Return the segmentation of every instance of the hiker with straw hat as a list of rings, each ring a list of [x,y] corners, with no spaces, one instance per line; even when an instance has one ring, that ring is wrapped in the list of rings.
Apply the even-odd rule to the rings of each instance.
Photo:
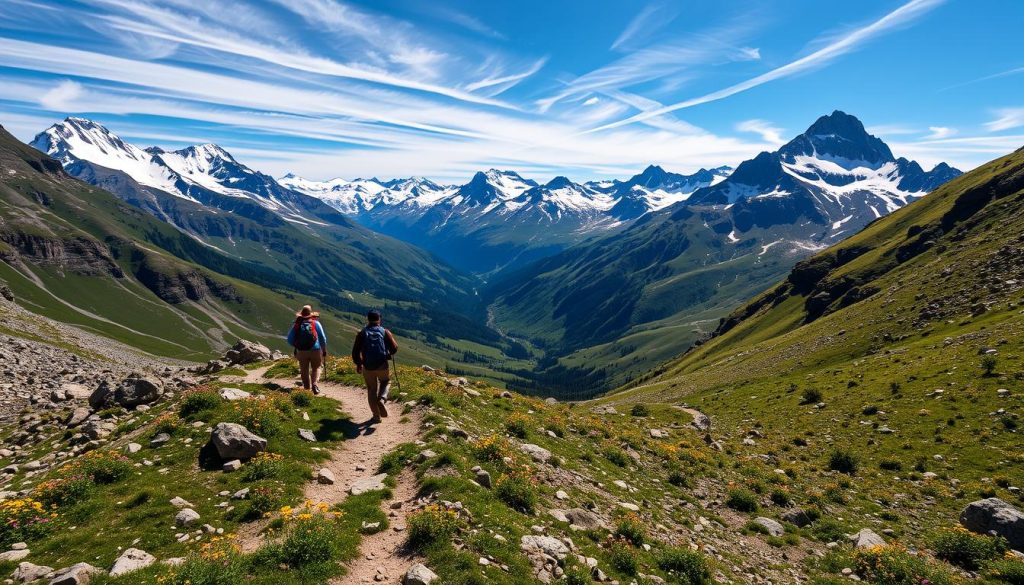
[[[319,313],[313,311],[311,305],[306,305],[296,314],[294,322],[287,336],[287,341],[294,349],[294,355],[298,359],[303,389],[312,390],[314,394],[319,394],[318,384],[321,367],[327,359],[327,339],[319,319]]]

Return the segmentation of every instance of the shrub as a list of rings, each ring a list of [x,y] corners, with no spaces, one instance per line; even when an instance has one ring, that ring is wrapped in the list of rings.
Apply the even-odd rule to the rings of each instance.
[[[95,486],[91,477],[81,474],[73,474],[42,482],[34,490],[34,498],[47,507],[56,506],[60,507],[69,506],[84,500],[90,496]]]
[[[11,499],[0,501],[0,548],[5,550],[13,543],[24,541],[30,541],[49,533],[57,516],[56,512],[47,510],[43,503],[30,497],[18,499]]]
[[[274,406],[271,401],[251,398],[236,401],[232,403],[233,413],[233,421],[244,426],[250,431],[263,436],[273,436],[279,434],[282,429],[281,414]]]
[[[327,564],[335,560],[339,553],[337,517],[340,517],[340,512],[330,513],[326,504],[317,504],[307,501],[302,508],[290,509],[282,515],[288,527],[287,535],[281,544],[281,560],[291,567],[296,568]]]
[[[507,418],[505,424],[505,428],[507,432],[516,437],[523,439],[527,437],[529,429],[530,419],[526,415],[519,413],[514,413]]]
[[[879,546],[864,550],[857,551],[855,555],[856,573],[865,580],[876,585],[952,585],[953,579],[949,570],[920,556],[911,553],[899,546],[892,545],[888,546]]]
[[[250,506],[248,516],[253,519],[267,516],[272,512],[277,509],[281,501],[283,495],[283,491],[280,487],[271,485],[255,486],[249,491],[248,498]]]
[[[823,395],[821,391],[815,388],[806,388],[801,395],[801,404],[816,404],[821,402],[823,398]]]
[[[283,456],[276,453],[263,452],[259,453],[243,466],[241,476],[243,480],[250,482],[279,477],[283,469]]]
[[[852,475],[858,470],[858,459],[852,452],[841,449],[836,449],[831,452],[829,456],[829,469],[835,471]]]
[[[884,459],[879,462],[879,467],[884,470],[891,471],[902,471],[902,466],[901,462],[895,459]]]
[[[879,410],[877,406],[873,405],[867,405],[862,410],[862,415],[869,416],[877,414]]]
[[[422,549],[438,543],[448,542],[458,531],[461,524],[459,516],[456,512],[442,507],[436,504],[432,504],[411,515],[408,520],[408,544],[414,549]]]
[[[667,480],[669,484],[682,488],[690,487],[690,482],[683,472],[677,469],[673,469],[668,475]]]
[[[994,561],[989,564],[984,574],[988,578],[1001,583],[1005,583],[1011,585],[1024,585],[1024,560],[1017,558],[1005,558],[1005,559]]]
[[[609,447],[604,449],[602,453],[607,460],[620,467],[626,467],[629,463],[629,457],[622,449],[615,447]]]
[[[985,376],[992,376],[994,373],[998,364],[998,361],[996,357],[991,355],[986,355],[982,357],[980,362],[980,366],[983,371]]]
[[[510,451],[507,441],[503,438],[496,435],[490,435],[476,440],[473,444],[473,450],[476,457],[480,460],[485,462],[492,461],[500,461],[511,452]]]
[[[777,506],[782,507],[790,506],[791,499],[787,491],[783,489],[776,489],[771,492],[770,497],[771,501]]]
[[[589,567],[585,566],[578,562],[568,561],[565,568],[563,577],[558,583],[561,585],[591,585],[593,581]]]
[[[741,512],[756,512],[759,506],[756,495],[750,491],[742,488],[733,488],[728,491],[726,502],[727,506]]]
[[[627,575],[636,575],[638,571],[639,565],[638,551],[627,541],[621,538],[615,538],[610,540],[608,547],[609,557],[610,563],[613,568]]]
[[[179,413],[181,417],[187,417],[205,411],[215,409],[221,404],[222,400],[220,396],[212,389],[200,387],[187,392],[182,399]]]
[[[1001,538],[974,534],[962,527],[956,527],[940,531],[932,540],[931,544],[936,557],[969,571],[977,571],[985,562],[1002,556],[1008,549],[1007,542]]]
[[[530,514],[534,512],[537,501],[537,491],[532,472],[528,466],[523,466],[512,470],[500,477],[494,486],[495,495],[508,506],[523,513]]]
[[[658,555],[657,564],[659,568],[667,573],[677,582],[687,585],[704,585],[712,582],[711,577],[711,572],[706,559],[701,553],[684,548],[672,547],[664,550]]]
[[[645,532],[643,520],[635,512],[629,512],[621,517],[618,521],[614,535],[623,538],[635,546],[643,546],[645,538]]]
[[[313,394],[310,390],[296,390],[290,393],[290,397],[292,404],[297,407],[302,408],[308,407],[312,404],[313,398]]]
[[[646,417],[650,415],[650,410],[648,406],[644,404],[638,403],[634,404],[631,410],[631,415],[635,417]]]
[[[169,585],[239,585],[245,582],[245,573],[240,557],[239,549],[230,538],[222,537],[214,537],[208,542],[203,544],[199,553],[190,555],[183,564],[172,569],[169,576],[159,579],[158,582]]]
[[[174,435],[181,427],[182,422],[180,418],[176,413],[168,412],[161,415],[154,420],[152,426],[152,434],[156,435],[161,433],[165,433],[169,435]]]
[[[133,463],[128,457],[112,451],[90,451],[71,464],[62,469],[62,473],[69,476],[79,474],[91,477],[96,484],[109,484],[119,482],[133,472]]]

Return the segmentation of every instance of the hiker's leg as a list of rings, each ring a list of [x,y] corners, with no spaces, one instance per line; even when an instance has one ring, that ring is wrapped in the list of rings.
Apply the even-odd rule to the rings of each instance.
[[[383,370],[378,372],[378,378],[379,382],[378,391],[376,395],[378,411],[382,417],[388,417],[388,412],[384,404],[384,402],[388,396],[390,385],[389,370]]]
[[[310,387],[312,388],[317,386],[320,376],[322,361],[322,355],[320,351],[313,351],[310,361]]]
[[[297,356],[299,363],[300,374],[302,382],[302,387],[305,389],[311,389],[310,380],[310,361],[309,352],[303,351],[298,351]]]
[[[377,406],[378,402],[376,399],[377,391],[378,391],[377,380],[375,373],[369,370],[364,370],[363,374],[367,389],[367,399],[373,417],[379,418]]]

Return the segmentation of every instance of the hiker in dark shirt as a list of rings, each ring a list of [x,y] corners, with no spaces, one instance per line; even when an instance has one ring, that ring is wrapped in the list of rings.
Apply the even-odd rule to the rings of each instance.
[[[388,400],[390,388],[389,358],[398,352],[398,348],[392,333],[381,325],[381,315],[379,311],[372,310],[367,313],[367,325],[357,334],[352,350],[352,358],[357,372],[362,374],[367,387],[367,398],[373,416],[370,422],[373,424],[381,422],[381,418],[389,416],[384,404]]]

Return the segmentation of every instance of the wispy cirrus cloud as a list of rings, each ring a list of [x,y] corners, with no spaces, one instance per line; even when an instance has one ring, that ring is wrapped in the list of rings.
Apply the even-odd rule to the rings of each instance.
[[[749,18],[742,17],[723,25],[662,42],[636,50],[614,61],[564,83],[563,89],[536,102],[541,112],[545,112],[561,101],[587,93],[614,90],[625,90],[643,83],[671,78],[677,81],[691,75],[694,69],[706,65],[755,60],[759,58],[759,51],[743,45],[742,41],[754,27]]]
[[[628,48],[633,44],[648,38],[671,23],[679,15],[678,7],[665,2],[657,2],[645,6],[630,22],[609,48],[613,50]]]
[[[954,128],[939,126],[931,126],[928,128],[930,133],[923,138],[926,140],[939,140],[948,138],[956,135],[958,131]]]
[[[594,128],[590,132],[606,130],[638,122],[648,118],[723,99],[754,88],[764,84],[821,67],[854,50],[864,43],[880,35],[911,23],[944,2],[946,0],[912,0],[863,27],[853,30],[806,56],[763,74],[723,89],[667,106],[661,109],[638,114],[620,121]]]
[[[771,144],[781,145],[786,141],[782,136],[784,130],[764,120],[758,119],[750,119],[739,123],[735,126],[737,131],[754,133],[760,135],[763,140]]]
[[[1018,108],[1004,108],[996,110],[997,118],[985,124],[985,127],[992,132],[998,132],[1019,127],[1024,126],[1024,107]]]

